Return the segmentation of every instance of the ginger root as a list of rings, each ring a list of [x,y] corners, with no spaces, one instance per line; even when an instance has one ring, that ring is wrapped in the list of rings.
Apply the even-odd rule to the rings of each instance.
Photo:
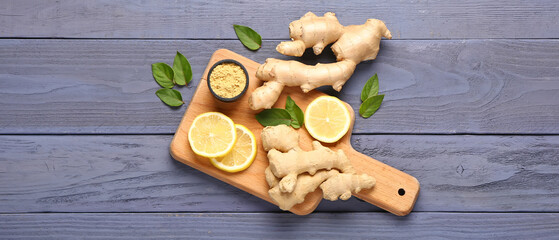
[[[270,196],[278,205],[282,210],[289,210],[294,206],[304,201],[306,195],[312,192],[314,192],[319,185],[323,184],[323,182],[340,173],[336,170],[328,170],[330,171],[320,170],[315,175],[305,174],[301,174],[297,179],[297,183],[295,189],[290,193],[285,193],[280,190],[279,186],[275,186],[271,188],[268,192]]]
[[[308,12],[298,20],[291,22],[289,25],[290,36],[292,40],[280,43],[276,48],[277,51],[285,55],[298,57],[302,56],[306,48],[312,47],[315,55],[319,55],[327,45],[334,42],[342,35],[344,27],[339,22],[334,13],[329,12],[325,13],[323,17],[317,17],[313,12]]]
[[[279,184],[279,181],[271,171],[269,167],[268,166],[265,170],[265,177],[266,181],[270,187],[271,189]]]
[[[342,150],[334,151],[326,147],[324,147],[317,141],[313,141],[313,150],[306,152],[301,150],[291,149],[286,154],[272,148],[268,153],[268,158],[270,163],[269,167],[273,174],[278,178],[282,178],[279,183],[279,187],[282,192],[292,192],[296,185],[298,175],[306,172],[313,176],[318,170],[325,169],[329,170],[333,168],[338,169],[344,173],[353,173],[354,170],[349,161]]]
[[[350,198],[352,193],[358,193],[363,189],[367,189],[373,187],[376,182],[374,178],[368,175],[364,174],[359,175],[355,174],[348,174],[342,173],[329,178],[320,185],[320,187],[322,190],[324,199],[332,201],[339,199],[346,200]]]
[[[313,151],[303,151],[298,146],[298,141],[295,147],[292,142],[282,141],[288,137],[293,138],[293,134],[297,134],[297,131],[290,127],[282,125],[271,127],[266,127],[262,132],[262,144],[271,148],[268,152],[269,166],[265,171],[266,180],[271,189],[268,192],[270,196],[278,205],[283,210],[287,210],[304,201],[306,195],[314,191],[319,187],[322,189],[324,198],[332,201],[339,199],[346,200],[350,198],[352,193],[356,193],[364,189],[368,189],[373,187],[375,183],[375,178],[365,174],[357,175],[349,160],[342,150],[334,151],[329,148],[322,146],[319,142],[315,141],[312,143],[313,147]]]
[[[292,128],[286,125],[280,125],[273,127],[265,127],[261,134],[262,141],[263,143],[263,147],[265,151],[269,151],[272,149],[276,149],[283,152],[286,152],[294,148],[298,147],[299,136],[297,132]],[[281,138],[276,137],[277,135],[281,135]]]
[[[378,53],[381,37],[392,39],[390,32],[382,21],[377,19],[368,19],[364,25],[358,25],[342,26],[338,21],[334,13],[329,12],[318,18],[313,12],[309,12],[298,20],[291,22],[289,28],[292,41],[282,42],[276,48],[278,52],[290,56],[302,56],[306,48],[311,47],[316,55],[320,54],[325,46],[333,42],[332,49],[337,59],[337,63],[321,64],[310,66],[293,60],[289,61],[270,58],[257,69],[256,77],[265,82],[263,86],[255,89],[249,98],[249,105],[253,110],[268,109],[274,105],[285,86],[299,86],[305,93],[321,86],[331,85],[336,91],[340,91],[345,82],[350,78],[358,64],[363,61],[375,59]]]
[[[297,61],[292,60],[288,61],[268,58],[265,63],[260,66],[256,73],[256,77],[261,80],[266,81],[264,85],[254,90],[249,99],[249,106],[254,110],[271,108],[276,102],[285,86],[292,87],[299,86],[304,93],[308,92],[320,86],[331,85],[336,91],[340,91],[342,87],[352,74],[357,64],[352,61],[346,60],[334,63],[311,65],[306,65]]]
[[[337,58],[337,61],[350,60],[357,64],[363,61],[374,60],[379,52],[381,36],[391,40],[392,37],[390,32],[383,21],[376,19],[368,19],[364,25],[351,25],[344,28],[344,34],[332,45],[332,49]]]

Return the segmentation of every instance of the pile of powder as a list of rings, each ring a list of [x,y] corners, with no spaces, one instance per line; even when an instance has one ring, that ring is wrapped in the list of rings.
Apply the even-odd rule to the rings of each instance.
[[[234,63],[222,63],[215,67],[212,72],[210,76],[210,85],[215,94],[221,97],[226,98],[231,98],[235,97],[241,93],[244,89],[247,81],[243,70],[240,66]]]

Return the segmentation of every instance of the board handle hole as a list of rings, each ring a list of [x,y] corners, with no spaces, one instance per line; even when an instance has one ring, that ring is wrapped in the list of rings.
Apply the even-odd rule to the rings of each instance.
[[[405,190],[402,188],[401,187],[398,191],[398,193],[400,196],[404,196],[405,194]]]

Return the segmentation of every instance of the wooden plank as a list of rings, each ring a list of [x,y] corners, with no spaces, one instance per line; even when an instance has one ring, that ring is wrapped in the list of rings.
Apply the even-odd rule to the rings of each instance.
[[[32,212],[150,212],[173,211],[189,212],[208,211],[280,211],[275,206],[172,159],[169,155],[168,146],[173,136],[148,135],[56,136],[5,136],[0,136],[0,213]],[[353,137],[352,143],[356,150],[414,176],[421,182],[422,189],[413,211],[429,211],[556,212],[559,207],[559,190],[556,185],[559,180],[559,136],[495,136],[363,135]],[[347,201],[322,201],[316,211],[383,211],[371,205],[353,198]]]
[[[236,38],[232,25],[239,24],[251,26],[266,39],[289,39],[288,24],[308,11],[322,14],[327,11],[334,11],[343,25],[362,24],[367,18],[377,18],[385,21],[396,39],[449,39],[486,38],[559,38],[559,3],[553,0],[539,1],[485,1],[481,0],[467,1],[375,1],[358,0],[338,2],[334,1],[299,1],[291,0],[273,4],[266,1],[235,2],[181,1],[152,1],[139,3],[133,0],[123,0],[115,1],[107,0],[89,1],[86,5],[81,1],[55,1],[12,0],[3,2],[0,14],[0,37],[122,38],[185,38],[210,39]]]
[[[383,41],[377,60],[360,64],[342,91],[336,95],[358,109],[360,92],[366,80],[376,72],[380,77],[380,92],[386,95],[382,108],[370,119],[356,118],[354,133],[424,133],[559,134],[559,55],[558,40],[462,40],[457,41]],[[274,51],[277,41],[264,41],[264,48],[252,53],[235,40],[206,41],[180,40],[141,41],[137,40],[19,40],[1,39],[0,46],[0,133],[64,133],[158,133],[169,134],[175,131],[185,108],[171,109],[162,104],[153,93],[159,88],[151,76],[150,64],[161,61],[171,63],[176,50],[183,52],[191,63],[194,71],[193,82],[187,87],[179,88],[188,103],[211,55],[218,48],[230,49],[258,62],[262,62],[268,57],[284,57]],[[308,55],[302,60],[307,63],[334,61],[331,51],[316,59]],[[329,87],[325,92],[332,93]]]
[[[29,239],[36,238],[45,239],[86,238],[135,239],[151,238],[164,239],[186,238],[207,239],[223,238],[230,239],[388,239],[399,238],[432,239],[556,239],[559,234],[559,213],[509,213],[505,214],[491,213],[414,213],[406,217],[396,217],[386,213],[317,213],[302,217],[287,214],[269,213],[190,213],[171,213],[105,214],[99,213],[81,214],[72,213],[70,214],[0,214],[0,238],[13,239]]]
[[[174,159],[230,184],[271,203],[276,204],[268,194],[269,189],[264,172],[268,166],[267,153],[261,145],[259,145],[256,157],[250,168],[238,173],[232,174],[219,170],[209,163],[207,158],[198,156],[189,146],[188,132],[192,123],[197,116],[206,112],[221,112],[227,115],[237,124],[241,124],[251,130],[255,135],[256,142],[261,143],[261,137],[262,125],[253,117],[256,112],[249,107],[248,99],[256,88],[264,84],[255,77],[256,70],[261,65],[226,49],[219,49],[213,54],[187,110],[175,134],[170,146],[170,152]],[[419,191],[419,182],[414,177],[376,160],[355,151],[350,144],[351,130],[336,143],[326,145],[335,151],[343,150],[357,172],[374,176],[376,181],[373,189],[365,189],[354,196],[400,216],[406,215],[412,210]],[[245,66],[248,76],[249,84],[246,94],[233,103],[225,103],[216,99],[209,90],[207,75],[214,64],[225,59],[232,59]],[[273,107],[278,108],[284,108],[287,96],[291,96],[301,109],[305,109],[315,98],[326,95],[322,92],[313,90],[305,94],[298,89],[285,88],[279,100]],[[316,191],[306,196],[305,201],[288,210],[299,215],[305,215],[311,213],[318,205],[322,198],[320,191]],[[306,151],[314,149],[311,143],[315,140],[306,130],[298,129],[300,147]],[[356,115],[350,110],[350,129],[352,130]],[[405,194],[398,194],[399,189],[404,189]],[[347,103],[347,108],[352,108]]]

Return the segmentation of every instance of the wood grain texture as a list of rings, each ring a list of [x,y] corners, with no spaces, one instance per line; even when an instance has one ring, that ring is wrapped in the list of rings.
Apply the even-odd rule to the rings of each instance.
[[[418,239],[557,239],[559,220],[559,55],[559,2],[550,0],[440,1],[293,1],[216,1],[186,0],[168,1],[100,0],[90,1],[66,0],[8,0],[0,2],[0,239],[161,238],[294,239],[372,239],[408,238]],[[276,206],[173,160],[167,147],[186,108],[167,108],[154,94],[158,88],[151,76],[150,63],[171,62],[177,49],[189,59],[194,71],[193,83],[180,89],[188,103],[211,55],[217,48],[227,48],[261,63],[268,57],[285,58],[274,51],[276,44],[288,38],[287,24],[307,12],[335,11],[342,24],[360,24],[370,17],[384,19],[396,40],[382,41],[379,59],[359,65],[354,76],[337,96],[358,109],[359,93],[366,79],[375,73],[380,75],[380,92],[387,95],[381,109],[370,120],[356,119],[352,144],[357,150],[416,177],[422,182],[422,191],[413,212],[407,217],[396,217],[356,198],[343,202],[322,201],[316,213],[303,217],[280,213]],[[264,37],[263,48],[253,53],[242,46],[234,34],[232,24],[249,25]],[[334,61],[332,53],[328,51],[316,59],[307,52],[302,61],[309,64]],[[256,212],[252,213],[207,213],[203,212]],[[329,94],[335,94],[330,88],[322,88]]]
[[[0,213],[35,212],[201,212],[211,211],[240,212],[254,211],[258,212],[281,211],[271,204],[172,159],[167,148],[173,136],[143,135],[55,136],[0,136]],[[413,211],[538,212],[556,212],[559,207],[559,156],[559,136],[498,136],[360,135],[353,136],[352,143],[356,150],[416,177],[421,183],[422,190]],[[315,212],[328,211],[383,211],[369,204],[353,198],[347,201],[322,201]]]
[[[176,213],[146,214],[148,213],[136,214],[0,214],[0,238],[13,239],[64,239],[69,238],[152,239],[181,239],[185,238],[208,239],[340,239],[387,239],[400,238],[423,239],[556,239],[559,234],[559,214],[555,213],[536,214],[532,213],[501,214],[495,213],[415,213],[403,219],[386,213],[322,213],[309,215],[304,217],[274,213],[198,213],[194,214]]]
[[[461,40],[457,41],[383,41],[377,60],[360,64],[352,77],[337,96],[358,109],[360,92],[366,80],[376,72],[380,78],[380,92],[386,95],[382,108],[370,119],[356,118],[354,133],[422,133],[559,134],[559,55],[558,40]],[[273,50],[279,41],[264,41],[264,47],[256,52],[247,51],[237,40],[204,41],[178,40],[141,41],[137,40],[17,40],[1,39],[0,47],[0,133],[59,133],[68,134],[95,133],[157,133],[170,134],[175,131],[185,108],[167,108],[154,94],[158,87],[151,75],[150,64],[156,62],[171,63],[176,50],[182,51],[189,60],[194,70],[193,83],[179,89],[188,103],[211,55],[217,48],[228,48],[258,62],[262,62],[268,57],[286,58]],[[307,53],[302,60],[306,63],[335,61],[330,51],[315,59]],[[325,88],[326,93],[333,93],[331,89]]]
[[[256,71],[260,64],[226,49],[219,49],[212,56],[195,93],[170,145],[170,153],[177,160],[267,201],[276,204],[268,194],[269,187],[265,179],[265,169],[268,165],[268,160],[263,147],[259,144],[256,158],[249,168],[241,172],[232,174],[220,170],[211,165],[206,158],[196,155],[189,146],[188,132],[195,118],[202,113],[211,112],[220,112],[226,114],[237,124],[245,126],[253,132],[257,143],[263,142],[260,137],[263,126],[253,117],[257,112],[249,108],[248,99],[256,88],[264,84],[255,77]],[[358,173],[364,173],[374,177],[377,181],[372,189],[363,190],[354,195],[359,198],[395,214],[401,216],[409,214],[413,208],[419,192],[419,182],[413,177],[392,167],[360,153],[354,150],[350,142],[351,130],[336,143],[324,145],[334,150],[343,150]],[[246,94],[233,103],[225,103],[214,98],[209,89],[206,77],[214,64],[224,59],[232,59],[243,65],[247,71],[249,83]],[[285,88],[273,108],[284,108],[287,96],[291,96],[300,108],[304,111],[314,98],[326,95],[318,91],[312,91],[305,94],[298,88]],[[311,213],[318,205],[322,198],[319,190],[307,196],[303,202],[293,207],[290,211],[299,215],[305,215]],[[299,129],[299,144],[303,150],[308,151],[313,149],[311,144],[314,140],[306,130]],[[351,122],[350,129],[352,129],[355,115],[350,108]],[[404,189],[405,195],[398,194],[399,189]]]
[[[262,35],[264,39],[289,39],[288,24],[308,11],[312,11],[320,15],[327,11],[334,11],[343,25],[362,24],[367,18],[377,18],[385,21],[396,39],[532,38],[559,38],[558,14],[559,3],[553,0],[539,1],[485,1],[481,0],[469,1],[372,1],[359,0],[338,2],[310,1],[282,1],[274,4],[264,1],[241,2],[237,1],[167,1],[163,0],[139,2],[132,0],[121,0],[117,1],[105,0],[89,1],[85,4],[81,1],[55,1],[12,0],[3,2],[0,12],[0,36],[5,37],[121,38],[184,38],[213,39],[236,38],[232,25],[239,24],[250,26]]]

